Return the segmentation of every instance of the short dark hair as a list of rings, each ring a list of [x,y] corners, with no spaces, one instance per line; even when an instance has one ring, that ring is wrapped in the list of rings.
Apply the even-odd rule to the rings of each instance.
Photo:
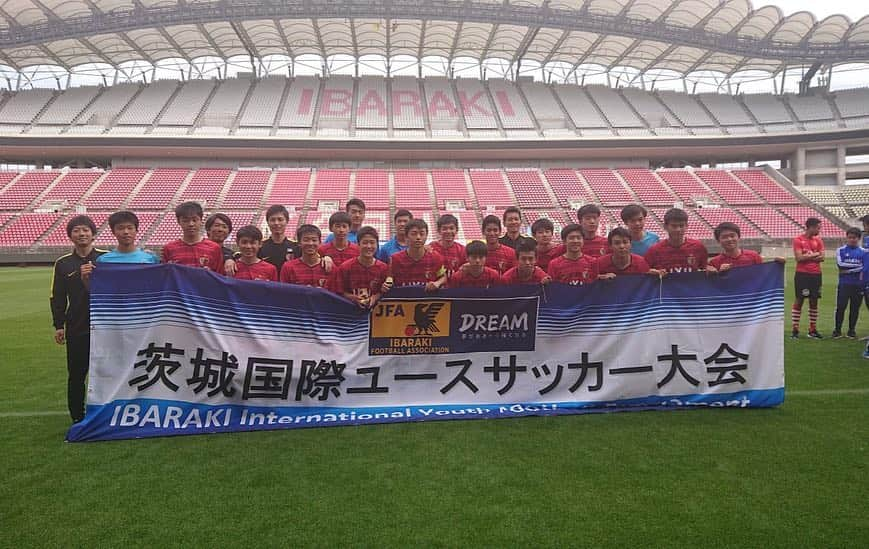
[[[86,226],[90,228],[92,234],[96,234],[96,227],[94,222],[89,216],[85,215],[78,215],[70,219],[66,226],[66,230],[68,237],[72,237],[71,236],[73,229],[77,226]]]
[[[561,231],[561,240],[566,241],[568,235],[574,232],[579,232],[580,236],[584,238],[582,228],[580,224],[574,223],[570,223],[564,227]]]
[[[817,218],[813,217],[809,217],[806,221],[805,225],[806,225],[807,229],[809,227],[819,226],[821,224],[821,220]]]
[[[317,226],[310,224],[304,224],[299,226],[297,230],[297,241],[301,242],[303,236],[307,234],[316,234],[318,238],[322,238],[322,234],[320,230]]]
[[[263,235],[260,229],[253,225],[247,225],[242,227],[237,231],[236,238],[236,242],[240,241],[243,238],[248,238],[257,241],[262,242],[263,238]]]
[[[518,207],[514,206],[509,206],[511,207],[506,208],[502,214],[502,218],[506,224],[506,218],[509,213],[516,213],[520,218],[520,222],[521,220],[521,211]]]
[[[436,223],[437,229],[440,230],[444,225],[453,224],[458,228],[459,224],[458,219],[454,215],[450,214],[442,214],[438,219]]]
[[[869,223],[869,214],[867,214],[858,219],[863,223]]]
[[[850,236],[853,235],[858,237],[862,236],[862,232],[859,228],[853,227],[849,227],[846,232],[846,236]]]
[[[289,220],[289,213],[286,207],[277,204],[269,207],[266,212],[266,221],[273,216],[279,214],[283,215],[285,219]]]
[[[622,221],[626,223],[629,220],[637,216],[638,215],[642,215],[643,217],[647,217],[648,213],[646,209],[642,206],[637,204],[631,204],[626,206],[621,210],[620,215]]]
[[[345,212],[335,212],[330,216],[328,226],[331,231],[335,224],[345,224],[349,226],[351,222],[350,216]]]
[[[425,230],[426,234],[428,234],[429,230],[427,223],[423,219],[419,218],[415,218],[410,220],[405,227],[405,232],[409,233],[411,229],[417,228],[415,229]]]
[[[552,221],[546,218],[542,218],[537,220],[532,223],[531,230],[531,234],[533,235],[542,230],[547,230],[554,233],[554,225]]]
[[[580,221],[584,215],[594,215],[600,217],[601,213],[600,209],[597,205],[593,204],[587,204],[580,207],[577,211],[577,216]]]
[[[393,217],[393,221],[395,221],[400,217],[408,217],[412,220],[414,218],[413,213],[406,209],[398,209],[395,213]]]
[[[357,233],[357,243],[361,242],[362,238],[366,236],[372,236],[375,240],[375,241],[379,242],[379,237],[378,233],[374,227],[368,226],[364,226],[359,229]]]
[[[688,223],[688,216],[687,212],[681,209],[677,208],[672,208],[667,210],[664,216],[664,224],[666,225],[671,222],[681,222]]]
[[[345,212],[349,212],[350,206],[357,206],[363,210],[367,210],[365,204],[362,199],[356,198],[352,198],[348,200],[345,206]]]
[[[620,237],[628,239],[630,242],[631,238],[630,233],[626,228],[622,227],[616,227],[610,231],[607,237],[608,244],[612,245],[612,242],[615,237]]]
[[[187,201],[177,205],[174,211],[177,221],[182,217],[197,217],[202,218],[204,215],[203,208],[199,202],[191,201]]]
[[[502,227],[501,220],[498,216],[492,215],[488,215],[483,218],[482,223],[482,227],[485,231],[485,227],[490,224],[496,224],[500,231]]]
[[[231,220],[226,214],[220,213],[215,213],[210,216],[206,219],[205,225],[206,231],[210,230],[216,220],[220,220],[224,222],[227,226],[230,233],[232,232],[233,225]]]
[[[487,245],[483,241],[475,240],[467,244],[466,249],[466,254],[468,257],[473,256],[484,256],[484,257],[488,255],[488,249]]]
[[[723,222],[714,227],[713,234],[716,241],[720,239],[721,234],[726,231],[732,231],[741,237],[741,232],[739,227],[737,224],[730,222]]]
[[[118,211],[111,214],[108,219],[108,223],[112,232],[116,225],[123,223],[132,223],[138,232],[140,222],[138,218],[133,212],[124,210],[122,211]]]
[[[517,258],[520,253],[534,252],[536,257],[537,243],[535,239],[528,237],[530,238],[524,238],[519,240],[516,247],[516,252]]]

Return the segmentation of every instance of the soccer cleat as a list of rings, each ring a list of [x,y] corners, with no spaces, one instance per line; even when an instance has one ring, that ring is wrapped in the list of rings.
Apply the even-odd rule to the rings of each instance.
[[[847,336],[845,336],[849,339],[857,339],[856,332],[852,330],[847,332]]]
[[[869,347],[867,347],[864,351],[862,356],[863,356],[864,359],[869,359]]]
[[[823,339],[823,336],[815,330],[808,332],[807,337],[813,339]]]
[[[834,330],[831,335],[832,338],[835,339],[840,339],[843,337],[841,332],[838,330]]]
[[[798,339],[799,337],[799,330],[795,329],[792,331],[791,339]]]

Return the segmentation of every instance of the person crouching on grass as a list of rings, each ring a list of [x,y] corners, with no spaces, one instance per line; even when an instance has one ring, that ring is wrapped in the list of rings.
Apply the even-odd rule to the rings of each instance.
[[[449,277],[448,286],[452,288],[491,288],[501,284],[501,277],[497,271],[486,266],[488,248],[484,242],[476,240],[466,245],[467,263],[463,268],[457,270]]]
[[[518,243],[516,248],[517,256],[517,266],[512,268],[505,273],[502,278],[503,285],[524,285],[547,284],[553,280],[543,269],[536,265],[537,259],[537,242],[530,238],[526,238]]]
[[[236,235],[236,240],[240,253],[238,260],[235,265],[235,278],[241,280],[278,281],[278,274],[275,266],[257,256],[262,246],[263,234],[258,228],[252,225],[248,225],[239,229]]]
[[[332,291],[345,297],[365,309],[373,307],[380,298],[382,293],[389,289],[385,284],[388,274],[388,266],[381,261],[377,260],[375,256],[378,249],[379,237],[377,231],[368,225],[359,229],[357,233],[357,240],[360,252],[358,256],[348,260],[337,266],[330,276],[327,286]]]
[[[419,286],[424,285],[427,292],[434,292],[443,286],[447,281],[445,266],[443,258],[435,252],[426,249],[426,241],[428,237],[428,227],[425,221],[421,219],[413,219],[406,224],[405,231],[408,245],[407,249],[392,255],[389,266],[389,273],[395,286]]]
[[[626,228],[618,227],[610,231],[607,238],[609,247],[613,252],[603,256],[596,260],[599,280],[613,279],[622,275],[646,274],[651,270],[643,257],[632,252],[632,235]]]

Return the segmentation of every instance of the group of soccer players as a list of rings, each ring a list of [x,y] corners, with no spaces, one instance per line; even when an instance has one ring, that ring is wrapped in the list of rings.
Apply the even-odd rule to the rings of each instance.
[[[279,282],[317,287],[332,291],[367,309],[395,286],[423,286],[429,293],[445,287],[488,288],[500,285],[561,283],[571,285],[588,285],[622,276],[650,274],[663,277],[672,272],[717,272],[762,262],[759,254],[740,248],[740,228],[732,223],[721,223],[714,232],[724,251],[710,260],[702,242],[686,237],[688,214],[679,208],[668,209],[664,217],[666,239],[645,230],[646,209],[636,204],[625,207],[620,214],[626,227],[615,228],[605,237],[598,235],[601,211],[596,205],[585,205],[577,211],[579,223],[570,223],[560,231],[561,244],[553,243],[554,225],[549,219],[537,219],[530,228],[534,238],[521,235],[521,210],[511,206],[501,216],[487,215],[481,223],[485,241],[474,241],[465,246],[455,241],[460,227],[457,217],[444,213],[436,222],[437,239],[429,243],[429,225],[403,208],[393,214],[395,234],[382,245],[376,229],[364,225],[365,203],[355,198],[348,201],[344,211],[333,214],[329,220],[330,233],[324,241],[319,227],[306,223],[297,228],[295,242],[285,235],[290,214],[281,204],[269,207],[265,216],[271,233],[267,239],[257,227],[249,224],[236,230],[237,252],[223,245],[234,229],[228,216],[218,212],[206,218],[199,202],[183,202],[174,211],[183,236],[163,246],[161,258],[136,246],[140,221],[132,211],[114,212],[107,222],[118,243],[111,253],[93,248],[96,226],[87,215],[76,216],[68,222],[67,233],[76,249],[55,262],[51,301],[56,342],[67,344],[70,414],[76,422],[84,416],[84,386],[89,354],[88,286],[91,273],[103,263],[173,263],[203,268],[238,279]],[[812,319],[816,318],[816,301],[809,295]]]

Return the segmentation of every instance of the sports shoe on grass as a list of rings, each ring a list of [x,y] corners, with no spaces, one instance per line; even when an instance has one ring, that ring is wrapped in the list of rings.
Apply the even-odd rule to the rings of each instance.
[[[848,331],[846,337],[849,339],[856,339],[857,337],[855,331]]]
[[[791,339],[798,339],[799,337],[799,330],[794,329],[793,331],[792,329]]]
[[[823,337],[820,333],[815,330],[811,331],[807,334],[808,339],[809,338],[814,339],[823,339]]]
[[[832,332],[831,337],[834,339],[840,339],[843,337],[841,332],[837,330],[836,330]]]

